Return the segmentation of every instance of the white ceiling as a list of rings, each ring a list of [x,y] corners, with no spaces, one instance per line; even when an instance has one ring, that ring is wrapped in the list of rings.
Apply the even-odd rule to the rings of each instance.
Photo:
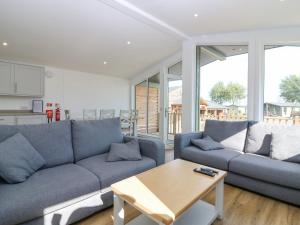
[[[5,59],[52,66],[88,72],[122,77],[128,78],[147,67],[174,53],[180,49],[181,45],[179,40],[140,22],[96,0],[0,0],[0,58]],[[4,41],[8,43],[7,47],[1,46]],[[127,41],[131,41],[131,45],[127,45]],[[109,62],[105,65],[102,63],[105,61]]]
[[[282,2],[279,0],[127,0],[131,3],[143,10],[162,20],[188,35],[195,35],[212,33],[238,31],[245,30],[300,25],[300,0],[285,0]],[[198,18],[194,18],[194,14],[198,14]]]
[[[172,54],[181,49],[181,40],[188,36],[211,33],[300,25],[300,0],[286,0],[282,2],[278,0],[126,0],[0,0],[0,43],[9,42],[7,47],[0,45],[0,58],[37,64],[41,64],[94,73],[130,78],[138,72]],[[127,45],[127,41],[131,41],[132,45]],[[193,17],[196,12],[198,17]],[[108,62],[105,66],[104,61]]]

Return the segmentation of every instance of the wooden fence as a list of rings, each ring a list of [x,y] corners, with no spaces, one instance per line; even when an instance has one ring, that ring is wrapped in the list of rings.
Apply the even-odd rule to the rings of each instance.
[[[247,120],[247,117],[244,115],[228,115],[226,116],[222,115],[218,116],[212,115],[201,115],[200,118],[200,130],[204,130],[205,121],[208,119],[214,120],[231,121],[236,121]],[[182,117],[182,113],[178,113],[174,112],[176,113],[169,113],[168,116],[169,120],[168,125],[168,134],[172,134],[173,135],[177,133],[181,133],[182,131],[181,127]],[[264,116],[264,122],[267,123],[273,124],[292,125],[300,125],[300,118],[298,117],[293,118],[281,117],[268,117]]]

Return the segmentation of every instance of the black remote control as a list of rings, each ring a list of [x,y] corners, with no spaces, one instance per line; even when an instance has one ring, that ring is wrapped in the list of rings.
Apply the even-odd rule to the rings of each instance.
[[[202,167],[201,170],[203,171],[207,171],[212,172],[216,174],[218,174],[218,171],[215,170],[211,168],[206,167]]]
[[[207,175],[213,177],[216,175],[214,172],[210,171],[204,169],[204,170],[201,168],[196,168],[195,167],[194,172],[196,172]]]

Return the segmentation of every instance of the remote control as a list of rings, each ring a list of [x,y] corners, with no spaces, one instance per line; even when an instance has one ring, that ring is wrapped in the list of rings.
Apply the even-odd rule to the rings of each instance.
[[[196,172],[207,175],[213,177],[216,175],[214,172],[205,170],[202,170],[202,168],[196,168],[195,167],[194,172]]]
[[[207,171],[212,172],[218,174],[218,171],[215,170],[210,168],[204,167],[202,167],[201,170],[203,171]]]

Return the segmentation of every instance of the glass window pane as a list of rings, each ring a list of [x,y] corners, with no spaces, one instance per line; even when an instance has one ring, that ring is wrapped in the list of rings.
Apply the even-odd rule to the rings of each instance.
[[[182,75],[182,61],[179,62],[173,65],[168,68],[168,74],[178,75]]]
[[[300,124],[300,65],[299,61],[300,57],[300,46],[278,46],[274,45],[272,46],[265,46],[265,79],[264,86],[265,84],[264,93],[264,121],[268,123],[283,124],[293,125],[294,124]]]
[[[146,126],[147,118],[147,102],[148,88],[147,81],[143,81],[135,86],[135,109],[138,110],[138,115],[139,113],[137,124],[137,130],[138,134],[146,134],[147,132],[147,124]]]
[[[149,94],[148,99],[148,134],[150,134],[158,136],[159,134],[159,123],[160,115],[159,111],[160,107],[160,79],[159,74],[156,74],[148,79]]]
[[[168,140],[174,141],[175,134],[183,132],[182,131],[182,80],[180,79],[169,78],[168,81]]]
[[[231,121],[238,120],[247,120],[247,93],[248,71],[248,46],[198,46],[198,56],[197,65],[199,73],[198,81],[199,89],[198,100],[199,104],[198,117],[199,124],[197,124],[199,130],[203,130],[206,119],[225,120]]]

